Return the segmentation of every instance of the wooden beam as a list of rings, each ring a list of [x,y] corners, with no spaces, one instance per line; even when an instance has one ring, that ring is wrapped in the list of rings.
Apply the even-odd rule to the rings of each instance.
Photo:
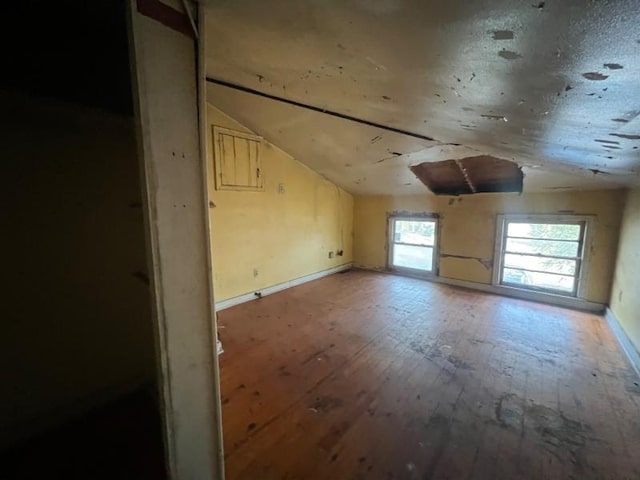
[[[455,160],[455,162],[472,192],[474,193],[478,192],[476,188],[469,177],[468,173],[460,160]]]

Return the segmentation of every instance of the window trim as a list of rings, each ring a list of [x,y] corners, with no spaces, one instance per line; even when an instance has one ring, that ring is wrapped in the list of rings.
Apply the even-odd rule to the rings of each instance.
[[[492,276],[492,284],[496,286],[572,298],[585,298],[587,285],[585,280],[588,276],[589,266],[589,253],[591,249],[594,215],[554,214],[498,214],[496,220],[496,231],[494,255],[494,266]],[[579,244],[580,251],[578,257],[562,257],[577,260],[578,275],[576,277],[576,284],[573,292],[564,292],[557,290],[541,288],[519,286],[512,284],[504,284],[501,280],[504,259],[503,254],[506,237],[506,225],[510,222],[522,222],[552,224],[582,224],[581,240]]]
[[[408,214],[392,214],[388,215],[387,224],[387,269],[402,274],[424,278],[433,278],[439,276],[439,257],[440,235],[440,216],[437,214],[418,213],[414,214],[406,213]],[[397,220],[412,221],[429,221],[435,223],[432,267],[431,271],[395,266],[393,264],[393,245],[398,244],[425,247],[425,245],[411,244],[399,242],[394,242],[395,224]]]

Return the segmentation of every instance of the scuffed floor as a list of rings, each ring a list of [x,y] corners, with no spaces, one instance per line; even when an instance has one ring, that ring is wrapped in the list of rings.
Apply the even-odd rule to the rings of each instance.
[[[227,479],[635,479],[640,478],[640,383],[601,316],[410,279],[360,271],[331,276],[218,313],[225,351],[221,363]]]

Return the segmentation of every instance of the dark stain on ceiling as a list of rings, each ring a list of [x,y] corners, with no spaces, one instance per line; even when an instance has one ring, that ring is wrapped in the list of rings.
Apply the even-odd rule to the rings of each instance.
[[[622,69],[623,67],[622,65],[615,63],[605,63],[603,66],[608,69],[615,70]]]
[[[495,40],[511,40],[515,37],[513,31],[509,30],[495,30],[494,29],[492,38]]]
[[[522,58],[522,55],[519,54],[515,52],[504,49],[497,54],[501,57],[508,60],[514,60]]]
[[[587,72],[582,74],[583,77],[589,80],[596,81],[600,81],[605,80],[610,77],[607,75],[602,74],[598,72]]]

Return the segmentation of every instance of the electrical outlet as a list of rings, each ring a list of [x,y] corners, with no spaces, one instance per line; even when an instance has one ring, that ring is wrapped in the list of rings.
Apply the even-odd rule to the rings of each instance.
[[[343,250],[338,250],[336,253],[337,256],[343,256],[344,253]]]
[[[278,193],[280,194],[284,194],[285,192],[285,185],[283,183],[279,183],[278,188]]]
[[[253,271],[253,276],[256,277],[257,277],[259,272],[257,271],[259,270],[254,268]]]
[[[328,258],[332,259],[334,257],[334,253],[333,251],[329,251],[328,256]]]

